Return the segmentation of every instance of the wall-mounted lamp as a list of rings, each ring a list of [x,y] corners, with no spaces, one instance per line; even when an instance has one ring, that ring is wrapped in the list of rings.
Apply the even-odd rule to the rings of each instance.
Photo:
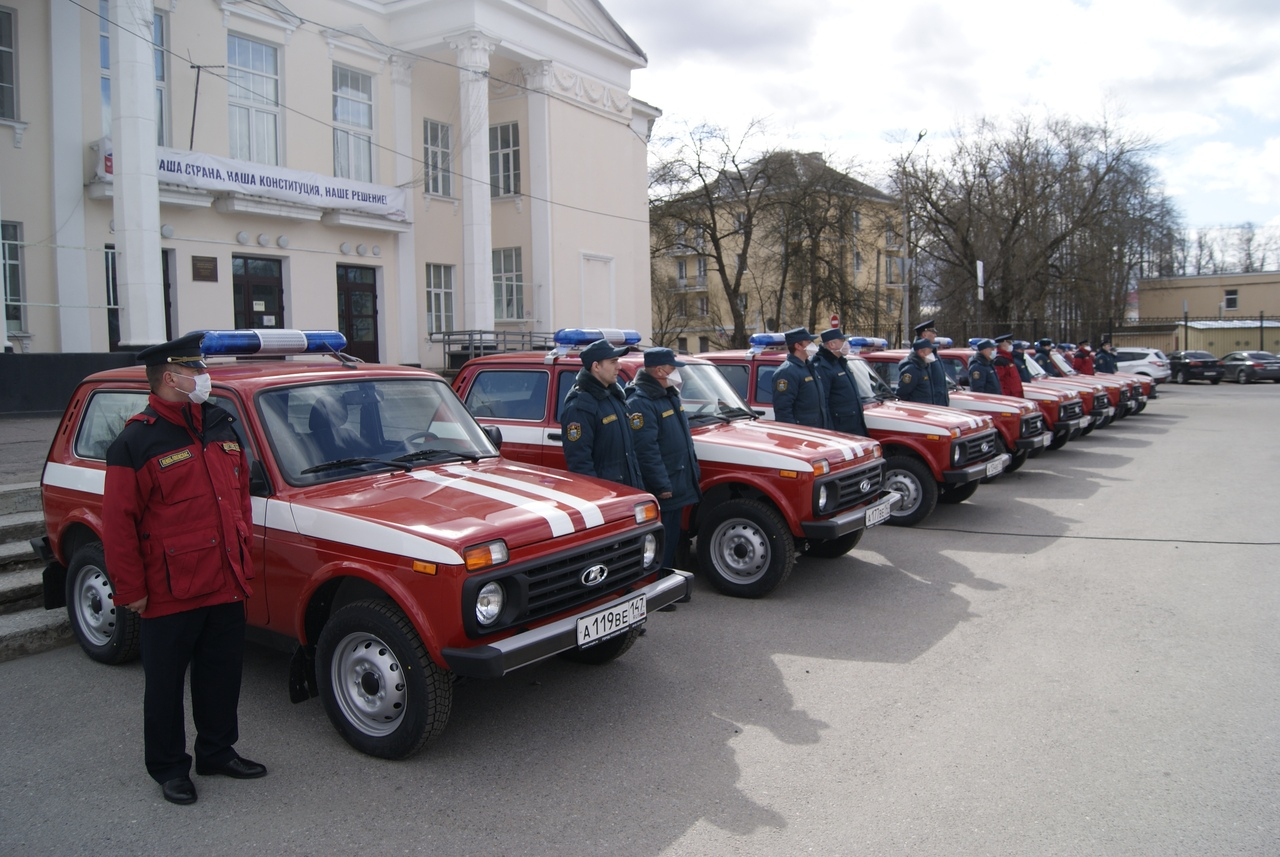
[[[250,239],[250,237],[248,233],[244,231],[241,231],[236,234],[235,238],[238,243],[244,245],[248,243]]]
[[[287,249],[289,246],[289,240],[287,236],[281,235],[276,240],[277,246],[283,249]]]
[[[381,253],[380,245],[374,245],[372,248],[372,254],[376,257],[380,257]]]
[[[362,256],[366,255],[367,251],[367,247],[363,243],[356,246],[356,251],[358,255]]]
[[[340,252],[345,255],[351,253],[351,245],[347,242],[342,242],[339,247]]]
[[[172,226],[168,224],[163,224],[160,229],[160,233],[163,238],[170,239],[174,236],[175,232]]]
[[[257,237],[257,242],[260,246],[267,247],[271,242],[271,237],[264,233],[260,233]]]

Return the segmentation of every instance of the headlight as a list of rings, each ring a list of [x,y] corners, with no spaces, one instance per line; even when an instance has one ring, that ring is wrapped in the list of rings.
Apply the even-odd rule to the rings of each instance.
[[[485,626],[493,624],[498,618],[502,611],[505,600],[505,594],[501,585],[497,582],[488,582],[479,592],[476,603],[476,618],[480,625]]]
[[[827,459],[820,459],[814,462],[814,470],[816,475],[827,475],[830,471],[830,465]]]
[[[471,547],[464,550],[463,554],[465,565],[468,571],[477,571],[506,562],[509,556],[505,543],[501,539],[491,542]]]
[[[643,536],[642,547],[642,561],[643,565],[646,569],[653,566],[658,557],[658,539],[654,533],[650,533]]]
[[[961,463],[963,451],[963,447],[959,444],[955,444],[952,448],[952,461],[953,465],[958,465]]]
[[[635,506],[633,510],[636,524],[642,524],[653,521],[659,520],[660,516],[658,505],[653,502],[645,502]]]
[[[820,513],[826,513],[829,501],[829,486],[825,484],[818,488],[817,503],[817,511]]]

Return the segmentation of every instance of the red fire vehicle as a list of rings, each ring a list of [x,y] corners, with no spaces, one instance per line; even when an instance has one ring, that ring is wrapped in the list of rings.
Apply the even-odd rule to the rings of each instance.
[[[603,663],[623,654],[634,642],[649,612],[689,597],[690,574],[663,569],[659,510],[651,495],[608,482],[505,461],[491,435],[474,421],[443,378],[425,370],[321,359],[320,363],[299,361],[210,362],[214,403],[229,411],[250,463],[256,577],[246,606],[250,625],[297,641],[289,687],[295,702],[320,694],[333,725],[353,747],[372,755],[396,759],[412,754],[443,730],[450,712],[454,676],[494,677],[557,654],[586,663]],[[46,606],[66,606],[78,642],[93,659],[116,664],[137,655],[138,617],[113,605],[110,572],[103,559],[101,518],[108,447],[128,418],[146,406],[148,391],[142,367],[92,374],[75,391],[53,442],[41,482],[47,536],[39,542],[50,562],[44,574]],[[213,331],[204,336],[206,357],[342,349],[341,334],[292,331]]]
[[[1152,382],[1145,377],[1126,373],[1097,373],[1091,376],[1077,372],[1066,356],[1056,350],[1051,352],[1051,359],[1063,377],[1084,379],[1095,378],[1107,384],[1121,384],[1121,391],[1111,396],[1117,419],[1133,414],[1137,414],[1144,410],[1152,392]]]
[[[1023,386],[1024,398],[1039,406],[1046,431],[1052,434],[1052,440],[1048,444],[1048,449],[1058,449],[1079,436],[1093,420],[1088,416],[1080,391],[1063,389],[1027,381]],[[968,386],[967,364],[975,352],[966,349],[950,348],[940,348],[937,354],[950,380],[960,386]]]
[[[998,431],[1003,451],[1011,454],[1011,462],[1007,468],[1009,472],[1019,469],[1031,454],[1037,454],[1052,443],[1054,434],[1045,430],[1044,420],[1037,405],[1025,399],[1002,395],[982,394],[956,390],[949,393],[950,407],[959,410],[985,414],[991,417]],[[866,360],[890,389],[897,390],[899,363],[911,353],[907,350],[888,350],[862,353],[861,357]]]
[[[890,517],[890,523],[909,527],[925,519],[939,503],[960,503],[973,495],[984,478],[997,476],[1006,469],[1011,456],[1001,452],[992,419],[984,415],[973,415],[951,409],[897,401],[863,358],[851,355],[847,359],[859,388],[869,433],[884,449],[886,487],[904,496],[903,506]],[[750,349],[703,353],[699,356],[715,364],[736,391],[745,397],[756,412],[767,419],[772,419],[772,375],[785,360],[782,334],[753,334]]]
[[[887,520],[903,500],[897,493],[883,490],[881,445],[868,438],[761,421],[711,365],[696,358],[683,358],[681,397],[690,426],[701,471],[702,502],[687,509],[684,530],[696,538],[698,568],[720,592],[738,597],[761,597],[774,589],[791,574],[797,552],[824,557],[842,556],[858,543],[866,529]],[[513,459],[565,469],[559,413],[582,365],[577,349],[603,337],[633,346],[641,340],[638,331],[565,329],[555,333],[556,348],[549,353],[524,352],[489,355],[466,362],[453,384],[478,422],[501,430],[503,454]],[[621,358],[619,382],[626,384],[643,365],[643,355],[634,352]]]

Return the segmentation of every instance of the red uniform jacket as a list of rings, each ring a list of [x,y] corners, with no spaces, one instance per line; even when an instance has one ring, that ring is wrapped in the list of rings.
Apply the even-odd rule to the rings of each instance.
[[[1077,372],[1087,375],[1094,375],[1095,371],[1092,353],[1082,350],[1077,351],[1073,359],[1073,367]]]
[[[106,563],[114,588],[114,600],[119,606],[149,597],[142,617],[153,618],[212,605],[240,601],[252,593],[249,581],[253,576],[251,553],[252,521],[247,460],[232,426],[233,416],[216,406],[169,403],[152,395],[147,409],[131,418],[108,451],[103,513],[103,532]]]
[[[1017,368],[1009,358],[1002,355],[997,355],[992,362],[1004,395],[1019,397],[1024,397],[1023,383]]]

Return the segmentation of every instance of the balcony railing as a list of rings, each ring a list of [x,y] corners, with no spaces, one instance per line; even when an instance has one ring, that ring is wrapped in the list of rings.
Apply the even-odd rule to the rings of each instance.
[[[553,334],[545,332],[517,331],[467,330],[432,334],[432,341],[443,343],[448,370],[458,370],[468,360],[486,354],[520,351],[538,351],[549,350],[554,347]]]

